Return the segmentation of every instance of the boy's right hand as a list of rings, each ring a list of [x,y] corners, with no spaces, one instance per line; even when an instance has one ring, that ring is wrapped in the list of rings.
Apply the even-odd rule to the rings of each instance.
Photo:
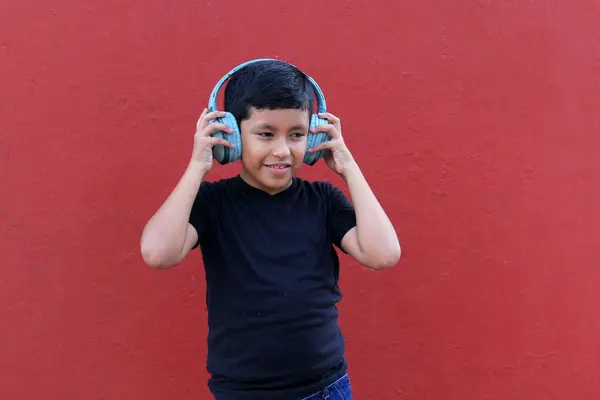
[[[224,139],[210,136],[213,132],[220,130],[229,134],[233,132],[227,125],[219,123],[209,123],[212,119],[224,117],[227,113],[217,111],[208,113],[205,108],[197,122],[196,132],[194,136],[194,144],[191,162],[198,167],[204,175],[211,170],[213,163],[213,155],[212,150],[214,145],[223,145],[232,148],[233,144]]]

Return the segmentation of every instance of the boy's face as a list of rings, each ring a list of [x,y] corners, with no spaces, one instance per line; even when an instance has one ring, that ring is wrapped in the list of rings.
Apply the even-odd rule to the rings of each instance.
[[[262,110],[250,109],[249,118],[241,122],[242,160],[243,170],[241,176],[250,184],[271,194],[277,194],[288,187],[291,179],[302,165],[306,149],[307,137],[309,126],[309,114],[307,110],[288,109]]]

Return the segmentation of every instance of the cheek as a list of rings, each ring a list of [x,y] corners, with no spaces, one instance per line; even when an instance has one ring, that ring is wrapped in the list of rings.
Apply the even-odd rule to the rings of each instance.
[[[306,140],[302,140],[304,141],[298,141],[291,144],[290,145],[290,149],[292,153],[293,153],[295,157],[297,162],[301,162],[303,158],[306,151]]]
[[[249,163],[253,163],[260,162],[261,152],[262,154],[261,147],[262,149],[261,143],[256,140],[252,138],[246,137],[242,137],[242,157],[245,161]]]

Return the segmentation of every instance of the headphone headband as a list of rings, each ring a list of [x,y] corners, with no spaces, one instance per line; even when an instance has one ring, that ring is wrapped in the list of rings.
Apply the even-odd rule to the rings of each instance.
[[[220,79],[213,89],[209,99],[209,103],[208,112],[217,111],[216,99],[219,91],[222,86],[234,73],[250,64],[263,61],[284,61],[268,58],[256,59],[240,64],[231,70]],[[313,78],[301,71],[307,78],[315,90],[317,99],[318,111],[320,113],[326,112],[326,103],[324,95],[319,86]],[[296,68],[293,64],[286,63]]]

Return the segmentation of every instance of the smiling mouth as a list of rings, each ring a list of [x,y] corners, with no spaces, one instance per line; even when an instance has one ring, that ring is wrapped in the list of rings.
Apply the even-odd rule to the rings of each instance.
[[[265,165],[271,173],[276,174],[283,174],[290,170],[291,166],[291,164],[285,163],[278,163],[274,164],[265,164]]]
[[[279,163],[275,164],[265,164],[265,166],[271,169],[286,169],[291,167],[291,164],[283,163]]]

